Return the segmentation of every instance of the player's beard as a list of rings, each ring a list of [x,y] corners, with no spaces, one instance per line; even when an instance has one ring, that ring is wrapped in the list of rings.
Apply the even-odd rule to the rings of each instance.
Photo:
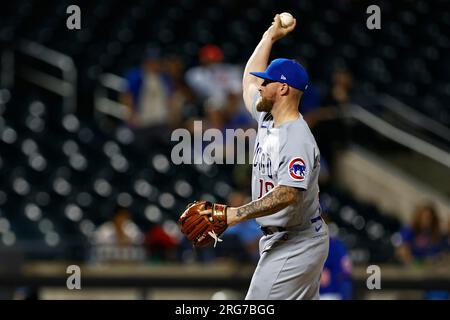
[[[258,102],[256,106],[256,110],[259,112],[271,112],[274,102],[265,98],[261,97],[260,101]]]

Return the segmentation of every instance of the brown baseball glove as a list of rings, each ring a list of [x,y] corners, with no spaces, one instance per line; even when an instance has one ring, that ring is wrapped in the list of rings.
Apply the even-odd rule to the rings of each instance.
[[[207,201],[196,201],[195,203],[189,204],[179,219],[178,223],[181,229],[182,233],[186,235],[189,240],[197,247],[202,247],[210,244],[214,242],[214,248],[218,242],[222,241],[219,237],[227,228],[226,205],[218,204],[213,204]],[[212,212],[211,214],[201,215],[200,212],[211,208]]]

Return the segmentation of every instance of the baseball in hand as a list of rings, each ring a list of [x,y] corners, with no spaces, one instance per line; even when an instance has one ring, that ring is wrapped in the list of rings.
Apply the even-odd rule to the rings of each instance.
[[[290,26],[294,23],[294,18],[291,14],[287,12],[284,12],[280,14],[281,24],[282,27],[285,28],[289,27]]]

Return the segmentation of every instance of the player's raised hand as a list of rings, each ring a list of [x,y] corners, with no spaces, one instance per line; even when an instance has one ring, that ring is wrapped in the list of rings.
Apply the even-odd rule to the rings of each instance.
[[[265,33],[264,36],[266,36],[270,37],[273,41],[277,41],[282,38],[284,37],[294,29],[296,25],[296,19],[294,19],[294,23],[287,27],[282,27],[280,15],[278,13],[274,18],[274,20],[271,25]]]

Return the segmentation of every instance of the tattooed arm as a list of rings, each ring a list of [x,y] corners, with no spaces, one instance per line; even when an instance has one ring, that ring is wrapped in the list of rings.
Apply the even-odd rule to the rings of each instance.
[[[261,198],[239,207],[228,207],[227,212],[227,223],[231,226],[243,221],[264,216],[270,215],[279,211],[292,204],[296,203],[301,190],[297,188],[282,185],[278,185],[268,193]]]

